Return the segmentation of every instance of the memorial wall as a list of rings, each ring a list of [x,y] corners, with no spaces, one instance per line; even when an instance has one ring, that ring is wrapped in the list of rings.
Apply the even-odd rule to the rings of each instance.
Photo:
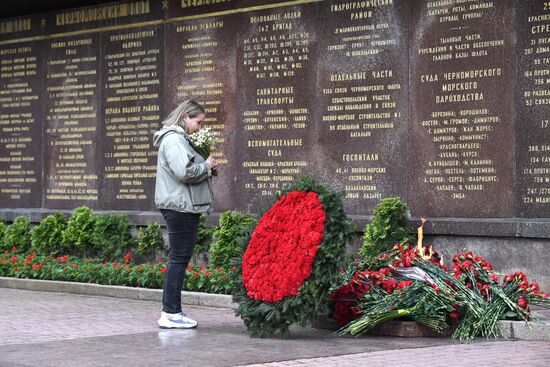
[[[157,152],[150,142],[161,121],[181,100],[193,98],[207,110],[206,126],[211,127],[216,137],[215,157],[220,163],[220,175],[214,179],[216,213],[232,209],[255,212],[264,210],[279,189],[304,175],[314,175],[334,189],[345,190],[346,211],[362,225],[380,199],[397,195],[409,204],[412,217],[426,216],[452,225],[440,233],[465,232],[460,223],[504,223],[517,237],[521,223],[536,221],[538,237],[550,237],[546,219],[550,217],[550,5],[547,1],[395,0],[343,1],[148,0],[126,1],[0,20],[0,218],[10,219],[22,210],[46,213],[85,205],[95,210],[152,213]]]

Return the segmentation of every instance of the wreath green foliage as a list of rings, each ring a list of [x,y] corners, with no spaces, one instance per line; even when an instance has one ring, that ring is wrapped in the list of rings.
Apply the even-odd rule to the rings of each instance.
[[[326,221],[324,227],[324,235],[315,258],[311,275],[302,285],[297,295],[292,297],[286,297],[277,302],[267,302],[251,299],[242,283],[242,257],[235,262],[236,269],[232,273],[233,281],[235,285],[232,295],[233,301],[239,304],[235,314],[242,318],[246,326],[253,336],[264,336],[288,332],[289,327],[294,324],[305,325],[315,314],[325,311],[327,307],[327,302],[331,287],[335,285],[339,278],[339,270],[345,262],[345,247],[352,241],[355,231],[355,227],[352,221],[347,218],[342,203],[343,193],[333,193],[322,185],[316,183],[315,178],[307,177],[302,179],[296,184],[286,188],[276,197],[278,201],[282,195],[294,191],[315,192],[319,194],[318,199],[322,204],[326,214]]]

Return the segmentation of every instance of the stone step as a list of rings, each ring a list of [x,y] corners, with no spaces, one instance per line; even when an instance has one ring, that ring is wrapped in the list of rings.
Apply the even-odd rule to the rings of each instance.
[[[0,287],[28,290],[70,293],[131,299],[137,300],[162,301],[162,289],[153,289],[133,287],[105,285],[86,283],[54,281],[46,280],[24,279],[5,277],[0,277]],[[225,295],[182,291],[182,303],[189,305],[236,309],[237,305],[233,303],[230,295]]]

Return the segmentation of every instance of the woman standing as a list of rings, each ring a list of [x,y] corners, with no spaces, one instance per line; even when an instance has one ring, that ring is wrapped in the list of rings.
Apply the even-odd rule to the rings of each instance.
[[[210,156],[205,160],[193,147],[189,140],[189,135],[198,131],[205,117],[205,110],[197,103],[190,100],[185,100],[162,122],[163,128],[155,133],[153,144],[158,150],[158,156],[155,195],[155,204],[162,214],[167,226],[170,249],[169,263],[165,275],[163,294],[163,310],[158,321],[159,326],[163,328],[194,328],[198,325],[196,321],[185,316],[182,311],[181,302],[181,292],[186,269],[191,257],[197,239],[200,214],[206,212],[210,212],[212,208],[213,196],[211,184],[212,170],[218,168],[215,160]]]

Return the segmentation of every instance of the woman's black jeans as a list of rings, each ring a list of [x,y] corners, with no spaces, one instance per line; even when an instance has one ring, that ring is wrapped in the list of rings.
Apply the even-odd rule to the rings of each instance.
[[[200,214],[179,212],[171,210],[161,209],[161,212],[166,222],[168,233],[170,249],[170,253],[168,266],[165,275],[163,291],[163,311],[167,313],[177,313],[182,312],[181,303],[181,292],[186,269],[193,253],[194,247],[197,241]]]

